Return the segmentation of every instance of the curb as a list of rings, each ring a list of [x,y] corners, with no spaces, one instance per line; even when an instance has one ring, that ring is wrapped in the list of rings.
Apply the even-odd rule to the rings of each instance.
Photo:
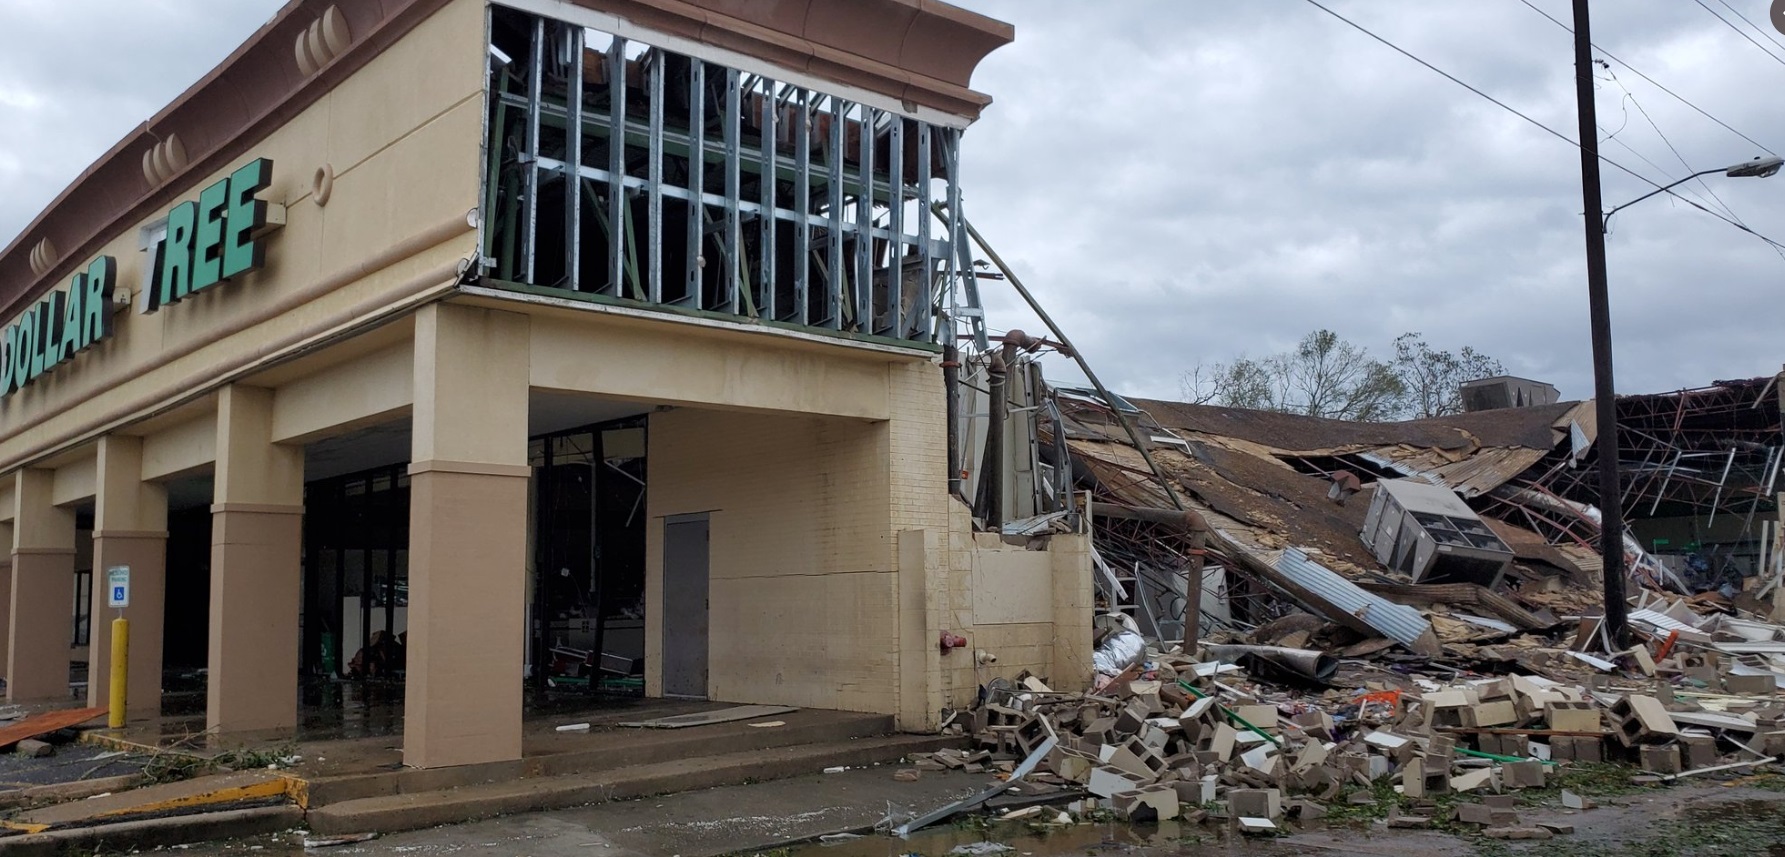
[[[308,811],[307,822],[312,830],[323,835],[366,832],[391,833],[500,816],[559,809],[605,802],[807,775],[834,765],[858,766],[892,761],[908,755],[960,744],[959,738],[904,736],[878,740],[863,740],[852,745],[791,748],[702,758],[585,775],[530,779],[430,793],[408,794],[344,802]]]
[[[301,826],[305,814],[296,805],[213,812],[68,829],[8,838],[0,840],[0,854],[51,857],[76,852],[147,850],[190,843],[265,835]]]

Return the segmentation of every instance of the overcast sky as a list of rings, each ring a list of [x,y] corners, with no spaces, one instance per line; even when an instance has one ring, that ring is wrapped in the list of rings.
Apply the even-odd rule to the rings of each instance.
[[[1513,373],[1553,382],[1571,399],[1592,393],[1577,150],[1299,0],[1104,2],[1053,0],[960,0],[964,6],[1015,23],[1018,40],[983,62],[973,84],[997,99],[965,140],[967,212],[1118,392],[1172,398],[1189,366],[1285,350],[1306,332],[1322,326],[1384,355],[1396,334],[1419,330],[1438,348],[1472,346],[1502,359]],[[7,242],[87,164],[213,66],[280,6],[275,0],[0,0],[0,239]],[[1766,24],[1767,0],[1703,0],[1759,46],[1692,0],[1624,0],[1596,3],[1595,42],[1760,145],[1719,126],[1618,63],[1602,71],[1597,101],[1607,157],[1662,182],[1785,147],[1785,38]],[[1607,243],[1620,391],[1654,392],[1776,372],[1785,358],[1785,258],[1761,241],[1691,207],[1658,197],[1617,216]],[[1376,0],[1329,4],[1366,27],[1565,134],[1576,136],[1570,35],[1517,0]],[[1689,190],[1759,232],[1785,242],[1785,175],[1770,180],[1711,178]],[[986,284],[994,328],[1040,329],[999,282]],[[1604,193],[1608,208],[1653,187],[1608,165]],[[1566,23],[1566,0],[1532,1]]]

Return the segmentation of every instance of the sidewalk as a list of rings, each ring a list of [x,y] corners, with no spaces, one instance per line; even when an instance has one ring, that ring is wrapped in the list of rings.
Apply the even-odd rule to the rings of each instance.
[[[828,774],[542,813],[534,813],[386,836],[366,843],[308,852],[331,855],[466,855],[495,857],[572,855],[610,857],[714,857],[872,825],[883,817],[888,803],[927,810],[983,789],[987,776],[927,771],[917,783],[894,781],[895,764]],[[194,855],[262,855],[266,857],[303,855],[302,835],[288,834],[279,837],[195,846],[183,852]]]

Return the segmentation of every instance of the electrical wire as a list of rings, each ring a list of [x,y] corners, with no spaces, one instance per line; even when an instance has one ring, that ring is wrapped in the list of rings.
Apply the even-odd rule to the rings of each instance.
[[[1770,155],[1778,156],[1778,152],[1731,126],[1689,100],[1672,91],[1629,63],[1595,43],[1592,48],[1611,60],[1620,64],[1642,79],[1696,112]],[[1528,0],[1519,0],[1526,6],[1572,35],[1573,31],[1572,27],[1556,18]]]
[[[1608,67],[1607,70],[1611,78],[1624,92],[1626,97],[1674,155],[1688,174],[1698,172],[1684,157],[1649,114],[1632,92],[1616,76]],[[1715,191],[1702,175],[1695,180],[1723,210],[1739,223],[1745,223]]]
[[[1782,50],[1785,50],[1785,43],[1781,42],[1764,28],[1756,24],[1752,20],[1729,4],[1726,0],[1717,1],[1738,18]]]
[[[1727,26],[1770,58],[1784,66],[1785,60],[1754,39],[1740,28],[1725,18],[1701,0],[1694,0],[1695,3]]]
[[[1317,0],[1304,1],[1371,38],[1521,119],[1576,148],[1585,149],[1583,144],[1548,126],[1476,87],[1462,80],[1333,10]],[[1595,149],[1593,153],[1599,160],[1653,187],[1659,192],[1664,193],[1776,248],[1785,249],[1785,245],[1682,194],[1606,156]]]

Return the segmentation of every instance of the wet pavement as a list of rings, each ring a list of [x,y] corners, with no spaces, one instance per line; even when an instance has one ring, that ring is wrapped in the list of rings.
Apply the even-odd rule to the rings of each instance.
[[[0,795],[17,789],[118,776],[134,773],[140,769],[145,761],[143,757],[124,753],[95,745],[65,744],[57,747],[55,755],[44,758],[33,758],[11,753],[0,754]]]
[[[980,854],[1013,857],[1071,857],[1107,855],[1209,857],[1215,855],[1357,857],[1676,857],[1785,857],[1785,793],[1734,784],[1704,783],[1602,799],[1600,808],[1579,812],[1552,805],[1525,806],[1519,811],[1525,825],[1547,820],[1575,825],[1577,833],[1542,842],[1507,842],[1438,831],[1387,830],[1378,822],[1316,822],[1283,836],[1260,838],[1230,832],[1219,823],[1133,825],[1113,820],[1040,831],[1018,823],[947,822],[903,840],[880,835],[788,846],[782,844],[842,830],[870,827],[892,805],[926,810],[975,791],[983,777],[927,774],[919,783],[894,783],[889,766],[754,785],[730,787],[661,798],[511,817],[383,837],[373,841],[306,852],[335,855],[533,855],[543,857],[565,855],[714,857],[723,854],[763,854],[775,857],[902,857],[908,855]],[[249,841],[191,847],[186,854],[295,856],[303,853],[301,832]]]

